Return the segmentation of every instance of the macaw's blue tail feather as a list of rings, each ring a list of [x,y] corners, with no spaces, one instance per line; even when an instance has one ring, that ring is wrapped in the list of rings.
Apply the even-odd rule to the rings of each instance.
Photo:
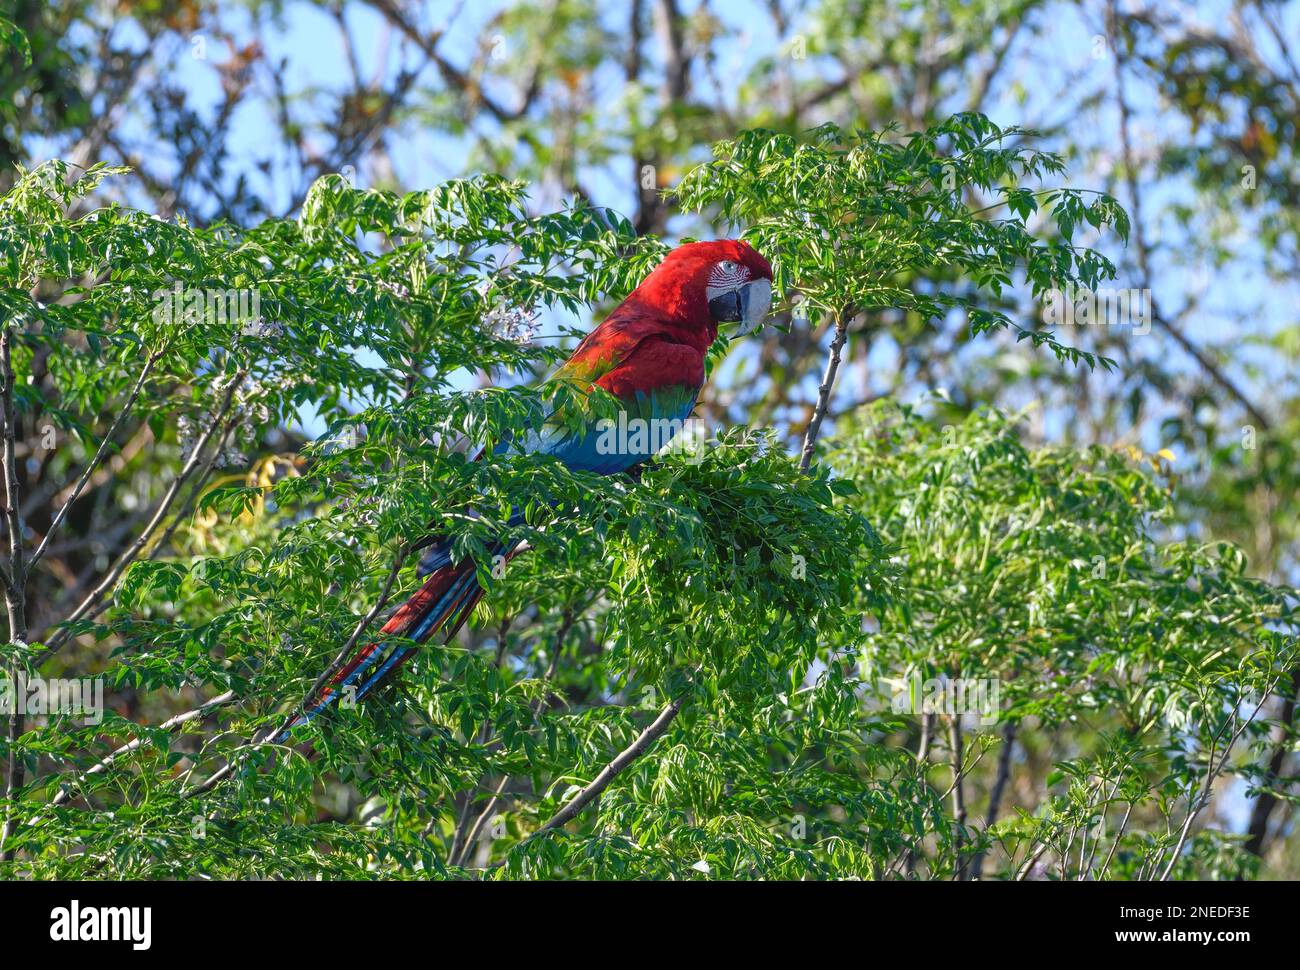
[[[440,633],[446,640],[455,635],[485,592],[478,581],[474,560],[468,559],[453,564],[448,556],[440,566],[429,573],[422,587],[396,611],[382,629],[380,639],[361,648],[303,705],[304,710],[271,738],[273,743],[286,743],[296,728],[313,720],[342,697],[351,706],[396,672],[415,651],[408,641],[421,643]],[[509,555],[503,545],[492,550],[492,556]]]

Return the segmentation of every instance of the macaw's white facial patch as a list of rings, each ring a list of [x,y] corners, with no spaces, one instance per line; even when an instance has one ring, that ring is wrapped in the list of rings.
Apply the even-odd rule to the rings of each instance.
[[[738,323],[737,332],[742,335],[751,333],[760,327],[771,306],[771,282],[762,278],[755,279],[748,267],[730,260],[724,260],[712,267],[706,288],[706,295],[711,315],[717,323]]]
[[[742,301],[743,313],[740,330],[741,334],[749,334],[760,328],[771,306],[771,282],[765,279],[756,279],[746,285],[744,289],[745,297]]]
[[[717,297],[726,293],[737,289],[750,279],[750,272],[744,265],[728,260],[724,260],[712,266],[706,287],[707,298],[711,301]]]

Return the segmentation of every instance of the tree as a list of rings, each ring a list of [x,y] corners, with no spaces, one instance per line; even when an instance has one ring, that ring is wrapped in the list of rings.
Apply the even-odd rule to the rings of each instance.
[[[563,352],[518,339],[543,307],[579,310],[628,291],[664,249],[625,218],[584,203],[537,215],[518,184],[488,174],[409,194],[358,189],[336,175],[316,180],[296,217],[206,226],[85,201],[116,171],[51,163],[21,175],[2,203],[9,638],[3,657],[12,677],[102,675],[113,703],[132,706],[88,725],[70,711],[8,720],[4,872],[36,876],[444,876],[1161,878],[1251,872],[1254,862],[1202,812],[1220,777],[1254,777],[1271,699],[1296,663],[1293,590],[1251,578],[1230,545],[1182,540],[1162,460],[1107,447],[1027,446],[1019,419],[938,399],[920,409],[883,404],[838,421],[833,439],[820,440],[841,354],[857,314],[899,311],[911,327],[942,320],[985,342],[1003,328],[1068,369],[1105,363],[1042,327],[1019,324],[997,303],[1012,274],[1026,273],[1036,293],[1105,281],[1115,268],[1100,252],[1070,242],[1073,226],[1125,227],[1115,200],[1052,185],[1062,162],[972,112],[910,134],[821,131],[810,141],[761,130],[739,134],[677,188],[678,204],[738,223],[779,266],[777,295],[802,330],[826,318],[836,330],[815,415],[797,455],[780,432],[720,429],[703,449],[663,455],[634,479],[593,479],[532,456],[467,460],[466,448],[540,422],[556,386],[467,387],[466,370],[505,375],[544,368]],[[424,648],[401,684],[308,730],[318,755],[246,742],[303,695],[322,666],[416,584],[410,546],[434,513],[491,590],[466,636]],[[485,552],[525,493],[529,552],[500,569]],[[55,550],[81,566],[63,603],[33,593]],[[302,449],[285,431],[310,406],[329,430]],[[58,496],[21,501],[54,471],[73,485]],[[744,351],[720,343],[711,354],[715,375]],[[971,212],[965,193],[982,192],[997,211]],[[54,448],[18,452],[51,428]],[[1033,231],[1044,212],[1060,240]],[[121,528],[110,560],[100,535]],[[476,519],[448,514],[473,500]]]

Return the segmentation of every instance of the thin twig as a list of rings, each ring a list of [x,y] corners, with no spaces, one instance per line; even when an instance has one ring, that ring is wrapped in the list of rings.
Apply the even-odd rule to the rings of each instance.
[[[1087,855],[1085,860],[1084,847],[1081,846],[1077,879],[1081,881],[1086,880],[1092,870],[1095,857],[1105,832],[1106,819],[1115,795],[1123,781],[1123,770],[1121,767],[1119,774],[1109,792],[1103,800],[1099,810],[1099,820],[1100,830],[1093,839],[1091,851]],[[1085,829],[1085,847],[1087,842],[1088,833]]]
[[[826,415],[841,359],[841,353],[847,339],[849,316],[846,311],[837,316],[834,326],[834,334],[822,382],[819,388],[817,403],[804,438],[800,463],[801,470],[807,471],[810,466],[816,443],[819,436],[822,423]]]
[[[154,365],[161,357],[164,352],[160,349],[148,357],[131,392],[107,430],[101,443],[52,521],[44,536],[31,557],[29,567],[34,567],[46,551],[49,543],[59,528],[72,505],[78,498],[103,459],[119,426],[133,407]]]
[[[97,603],[103,594],[114,587],[121,575],[145,547],[166,516],[177,496],[200,462],[211,436],[223,422],[232,405],[237,388],[242,382],[246,372],[242,370],[232,377],[218,412],[197,441],[188,459],[165,493],[152,517],[141,533],[123,553],[102,580],[87,595],[80,605],[63,621],[64,627],[49,640],[45,649],[34,661],[34,666],[39,666],[60,649],[71,637],[72,624],[87,614]]]
[[[138,737],[114,750],[60,791],[52,801],[52,805],[59,806],[65,804],[73,798],[73,791],[82,785],[92,776],[104,772],[121,757],[141,747],[151,739],[147,737]],[[152,730],[172,732],[188,723],[200,719],[216,708],[228,705],[236,700],[236,693],[232,690],[212,698],[195,708],[173,717],[161,723]]]
[[[168,525],[154,543],[149,558],[155,558],[165,549],[181,523],[190,516],[196,502],[203,492],[204,484],[217,462],[224,452],[231,433],[239,423],[237,415],[228,419],[224,424],[220,436],[201,469],[197,474],[192,476],[192,483],[187,495]]]
[[[1126,805],[1126,809],[1119,828],[1114,837],[1106,857],[1101,867],[1096,870],[1098,879],[1105,875],[1127,827],[1134,805],[1130,800]]]
[[[1277,681],[1275,679],[1250,716],[1242,721],[1223,746],[1223,752],[1216,765],[1214,761],[1214,746],[1224,730],[1217,731],[1211,746],[1206,775],[1196,798],[1189,805],[1188,814],[1181,829],[1179,838],[1174,848],[1174,852],[1159,881],[1168,881],[1184,846],[1194,820],[1209,802],[1214,780],[1222,770],[1237,741],[1245,730],[1256,718],[1267,701],[1271,696]],[[1238,719],[1234,709],[1233,720]]]
[[[1048,848],[1050,844],[1044,840],[1034,852],[1026,861],[1015,877],[1015,881],[1024,881],[1032,868],[1037,862]]]

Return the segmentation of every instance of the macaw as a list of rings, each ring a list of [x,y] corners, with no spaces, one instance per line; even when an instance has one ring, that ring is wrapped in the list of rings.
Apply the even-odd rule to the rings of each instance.
[[[735,324],[738,336],[757,330],[770,307],[772,268],[766,259],[744,240],[719,240],[685,244],[673,250],[617,308],[581,341],[553,377],[588,391],[597,385],[614,396],[626,412],[627,420],[669,419],[658,426],[673,432],[691,414],[705,379],[705,355],[717,336],[720,324]],[[483,595],[472,559],[454,563],[447,540],[431,538],[419,567],[425,583],[384,624],[379,639],[357,650],[270,740],[285,743],[295,728],[312,720],[346,691],[358,701],[397,670],[415,652],[409,641],[420,643],[441,632],[450,640]],[[630,470],[665,444],[659,435],[632,436],[625,444],[644,441],[645,449],[602,447],[596,420],[576,426],[569,422],[548,422],[544,429],[509,447],[523,452],[549,454],[573,469],[611,475]],[[504,541],[497,549],[509,557],[515,547]]]

